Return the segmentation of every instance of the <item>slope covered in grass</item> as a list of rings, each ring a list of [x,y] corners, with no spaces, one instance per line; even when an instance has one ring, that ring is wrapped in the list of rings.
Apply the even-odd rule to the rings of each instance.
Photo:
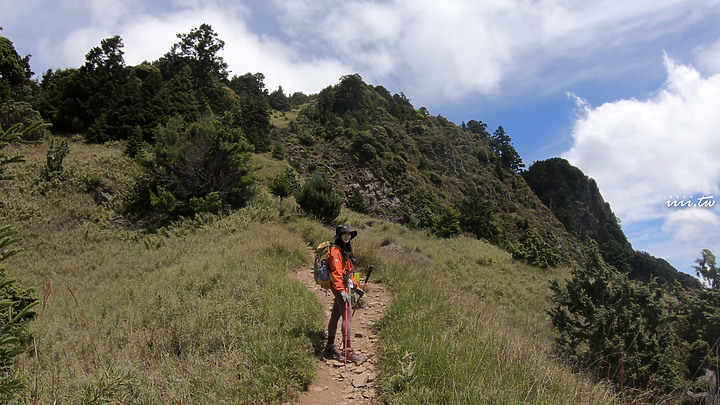
[[[406,231],[397,225],[385,224],[381,232],[368,232],[362,235],[371,240],[359,247],[369,252],[366,260],[382,263],[377,269],[378,276],[397,292],[394,303],[379,326],[383,355],[381,359],[381,398],[390,403],[470,403],[600,404],[612,402],[613,397],[610,391],[570,372],[555,359],[550,350],[552,334],[545,311],[549,306],[547,279],[563,276],[565,270],[541,270],[513,261],[509,254],[483,242],[462,237],[449,240],[430,238],[423,234]]]
[[[24,238],[25,251],[7,261],[9,275],[36,289],[40,299],[38,319],[32,324],[28,352],[20,359],[20,371],[28,377],[29,388],[18,403],[236,403],[285,403],[313,380],[314,356],[322,344],[324,310],[308,289],[287,276],[298,267],[310,267],[309,247],[332,236],[332,229],[302,217],[290,209],[290,214],[279,218],[278,200],[269,196],[260,183],[256,199],[247,207],[222,218],[204,216],[149,234],[129,228],[116,210],[132,187],[132,163],[123,157],[121,145],[91,146],[72,142],[65,164],[67,179],[50,184],[39,180],[47,146],[27,146],[27,163],[14,167],[18,180],[0,185],[0,198],[4,202],[0,223],[12,224]],[[552,334],[545,311],[548,306],[548,280],[566,275],[565,270],[541,270],[514,262],[508,254],[481,241],[465,238],[437,239],[386,221],[364,227],[372,219],[343,210],[341,218],[362,229],[355,243],[361,270],[371,263],[376,266],[375,281],[385,283],[395,294],[395,300],[378,326],[381,347],[379,386],[381,398],[388,403],[604,403],[613,400],[610,392],[568,372],[550,353]],[[96,204],[89,186],[99,182],[116,192],[111,203]],[[266,181],[284,166],[260,155],[260,181]]]
[[[315,342],[322,331],[322,311],[311,292],[286,276],[288,271],[307,264],[308,250],[301,237],[289,234],[280,223],[262,219],[274,217],[267,209],[257,205],[220,220],[210,217],[178,225],[153,236],[127,229],[109,206],[96,205],[84,184],[85,173],[101,172],[120,198],[129,183],[121,182],[130,162],[122,163],[121,147],[91,147],[73,142],[65,167],[69,179],[56,184],[34,184],[43,162],[44,147],[27,147],[28,163],[15,169],[24,172],[14,183],[3,185],[3,200],[6,206],[0,221],[16,225],[26,251],[7,262],[10,274],[38,291],[42,303],[37,321],[31,326],[31,348],[20,364],[29,379],[28,400],[52,404],[56,399],[70,403],[228,403],[243,397],[262,403],[282,402],[288,394],[305,386],[313,379]]]

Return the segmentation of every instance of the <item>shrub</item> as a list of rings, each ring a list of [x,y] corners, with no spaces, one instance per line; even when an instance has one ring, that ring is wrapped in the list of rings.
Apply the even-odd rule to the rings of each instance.
[[[284,198],[291,196],[299,187],[299,182],[295,173],[292,169],[286,168],[274,178],[272,183],[270,185],[270,193],[280,198],[280,216],[284,216],[283,203]]]
[[[491,206],[487,199],[480,190],[472,190],[459,206],[461,225],[463,229],[474,234],[479,238],[484,238],[493,243],[499,243],[502,231],[497,219],[496,219]]]
[[[433,234],[443,238],[449,238],[460,235],[461,231],[459,217],[458,213],[454,210],[450,208],[444,208],[441,213],[432,229]]]
[[[156,194],[150,190],[150,201],[152,206],[159,212],[168,214],[174,212],[177,202],[177,200],[172,193],[168,192],[163,186],[158,186]]]
[[[511,251],[514,259],[524,261],[532,265],[542,268],[546,268],[558,265],[561,261],[561,256],[554,251],[552,247],[544,240],[534,228],[528,228],[525,233],[521,242],[520,246]]]
[[[136,158],[140,153],[142,149],[142,141],[143,141],[141,128],[138,125],[133,131],[131,135],[128,139],[125,146],[124,153],[132,159]]]
[[[287,157],[287,154],[285,148],[283,144],[279,142],[275,143],[274,143],[271,150],[271,154],[274,159],[282,161],[283,160]]]
[[[309,214],[327,222],[331,222],[337,218],[340,213],[342,204],[342,196],[334,190],[334,187],[327,176],[315,176],[304,184],[302,188],[295,194],[296,201],[303,210]]]
[[[299,182],[295,173],[292,169],[286,168],[276,176],[270,186],[270,193],[278,197],[282,200],[287,197],[291,196],[299,187]]]
[[[209,212],[214,214],[218,214],[222,206],[222,201],[219,195],[219,192],[215,191],[208,194],[205,198],[199,197],[191,197],[190,202],[191,207],[196,214],[205,212]]]
[[[368,214],[370,211],[365,201],[365,199],[359,189],[355,188],[351,196],[347,202],[347,207],[356,212],[364,214]]]
[[[104,180],[102,176],[98,171],[89,175],[87,175],[85,179],[86,191],[92,191],[97,189],[104,184]]]
[[[217,211],[216,206],[220,200],[226,209],[243,207],[251,197],[255,180],[254,169],[250,163],[250,154],[254,148],[246,141],[241,131],[232,124],[232,114],[227,114],[221,119],[207,118],[186,126],[180,117],[171,119],[165,127],[158,128],[156,135],[156,142],[149,150],[149,157],[139,161],[144,171],[139,180],[148,179],[136,192],[135,210],[149,209],[181,216],[190,216],[196,213],[195,208],[202,210],[209,209]],[[171,193],[172,199],[167,195],[163,193]],[[158,190],[155,195],[151,190]],[[170,204],[174,198],[175,204]]]
[[[9,128],[16,124],[21,124],[23,128],[29,127],[32,123],[43,122],[40,113],[36,110],[27,102],[19,102],[10,101],[0,104],[0,128]],[[23,140],[38,140],[49,134],[48,128],[49,124],[43,125],[35,125],[34,128],[23,135]]]
[[[5,266],[0,265],[0,402],[5,403],[26,387],[22,377],[15,372],[15,357],[25,351],[24,344],[27,338],[27,324],[35,318],[36,313],[30,310],[38,303],[34,295],[34,290],[21,287],[16,281],[5,277]],[[21,239],[19,238],[10,238],[10,234],[15,233],[9,226],[0,228],[0,248],[7,242],[12,243]],[[13,253],[21,252],[21,249],[0,251],[0,261],[6,258]]]
[[[376,160],[378,155],[377,151],[376,150],[372,145],[368,144],[363,144],[360,148],[358,153],[364,160],[369,161]]]
[[[46,157],[46,166],[43,173],[43,177],[47,180],[51,180],[56,178],[63,179],[65,174],[63,167],[63,162],[69,153],[69,149],[67,141],[63,140],[58,143],[55,142],[55,139],[52,139]]]
[[[564,286],[554,280],[551,284],[554,307],[548,312],[558,333],[556,342],[558,349],[580,369],[610,380],[620,386],[641,389],[660,387],[661,391],[670,392],[679,383],[682,369],[676,348],[677,338],[666,310],[667,306],[663,291],[653,286],[629,280],[626,275],[617,272],[602,261],[596,245],[589,247],[589,257],[582,267],[576,267]]]

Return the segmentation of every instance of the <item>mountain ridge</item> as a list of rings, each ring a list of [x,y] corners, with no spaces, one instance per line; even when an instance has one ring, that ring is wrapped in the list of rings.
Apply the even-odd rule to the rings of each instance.
[[[457,126],[440,115],[431,117],[423,107],[416,111],[403,95],[389,96],[383,87],[366,84],[359,75],[343,76],[337,85],[329,86],[309,103],[289,112],[274,112],[272,123],[275,143],[285,151],[292,166],[304,176],[328,175],[349,200],[357,189],[372,212],[385,218],[416,226],[423,225],[422,213],[430,209],[437,217],[443,213],[439,203],[458,212],[465,231],[492,242],[513,253],[522,247],[528,234],[535,230],[545,244],[566,263],[579,262],[583,256],[583,246],[590,238],[597,242],[606,262],[635,279],[645,281],[655,278],[666,284],[676,280],[687,286],[697,287],[696,278],[678,271],[665,261],[633,250],[610,206],[603,198],[595,181],[560,157],[532,163],[528,170],[513,170],[502,163],[502,156],[493,145],[497,138],[488,132],[484,123],[472,120],[467,125]],[[473,232],[468,206],[484,215],[484,223],[494,224],[495,234],[482,227],[482,231]],[[349,89],[353,91],[342,100],[352,99],[353,103],[344,103],[342,108],[335,107],[336,94]]]

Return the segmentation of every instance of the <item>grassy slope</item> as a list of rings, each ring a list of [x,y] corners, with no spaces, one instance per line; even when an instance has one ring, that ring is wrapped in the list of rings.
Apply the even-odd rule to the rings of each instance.
[[[350,135],[353,131],[330,130],[334,125],[321,126],[296,110],[288,113],[275,112],[271,119],[274,142],[282,144],[292,165],[301,173],[308,177],[317,174],[327,174],[338,188],[350,196],[353,189],[360,190],[371,211],[384,218],[399,220],[406,210],[415,211],[421,209],[420,201],[431,195],[440,203],[452,206],[464,200],[472,190],[480,191],[488,208],[501,230],[498,240],[519,245],[529,227],[534,229],[569,262],[582,258],[582,249],[576,238],[570,236],[548,208],[536,196],[519,174],[508,169],[498,170],[493,159],[481,159],[477,156],[494,156],[486,139],[462,129],[444,119],[430,116],[422,118],[399,120],[387,113],[376,99],[372,104],[376,109],[375,113],[365,112],[366,123],[357,131],[365,136]],[[357,144],[360,138],[386,150],[370,160],[364,156]],[[367,98],[378,98],[378,94],[367,90]],[[300,142],[309,138],[312,142]]]
[[[33,348],[20,360],[31,387],[23,401],[81,403],[224,403],[240,400],[262,403],[282,403],[314,378],[312,355],[321,343],[323,310],[309,291],[286,276],[289,271],[309,264],[308,247],[330,236],[331,230],[295,215],[279,219],[277,201],[261,190],[252,206],[219,220],[205,217],[150,236],[126,229],[113,210],[132,184],[120,146],[90,146],[73,143],[65,165],[71,178],[55,186],[32,185],[44,165],[46,146],[31,146],[25,151],[29,162],[14,168],[21,175],[12,183],[0,184],[0,198],[5,204],[0,221],[17,227],[27,251],[8,259],[8,274],[37,289],[42,302],[38,319],[32,326]],[[547,280],[566,275],[563,269],[543,271],[516,263],[506,253],[480,241],[463,238],[441,241],[390,223],[379,223],[362,231],[356,242],[361,267],[376,264],[375,281],[387,283],[397,294],[380,327],[382,349],[380,387],[382,398],[391,403],[444,402],[487,403],[607,403],[612,394],[559,367],[549,353],[551,333],[544,311],[548,304]],[[95,206],[83,180],[96,173],[119,192],[110,206]],[[261,181],[269,180],[284,164],[258,155]],[[371,219],[344,212],[344,219],[357,226]]]

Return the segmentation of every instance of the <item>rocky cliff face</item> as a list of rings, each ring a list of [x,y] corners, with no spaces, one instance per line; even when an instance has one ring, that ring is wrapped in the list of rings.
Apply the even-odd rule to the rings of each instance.
[[[676,280],[685,286],[699,287],[697,280],[689,275],[679,272],[663,259],[656,258],[645,252],[636,252],[628,240],[610,207],[609,203],[605,202],[594,180],[585,175],[579,168],[573,166],[566,160],[559,158],[553,158],[543,161],[535,162],[523,176],[529,186],[538,197],[563,224],[566,230],[573,236],[584,243],[591,239],[597,243],[604,261],[634,279],[647,282],[654,278],[662,283],[671,283]]]

